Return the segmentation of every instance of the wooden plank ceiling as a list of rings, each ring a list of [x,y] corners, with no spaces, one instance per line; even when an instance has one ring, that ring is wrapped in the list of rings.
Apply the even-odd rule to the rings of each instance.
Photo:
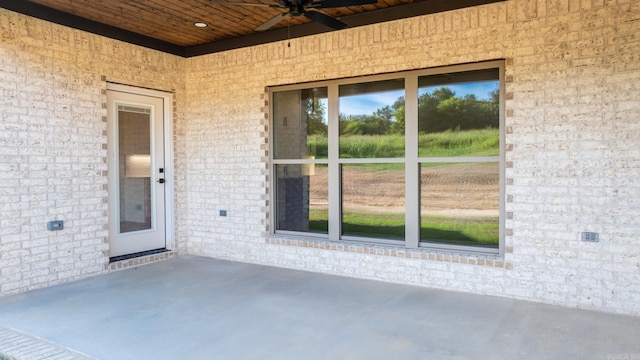
[[[271,18],[279,14],[282,10],[265,7],[220,5],[206,0],[57,0],[29,0],[39,4],[101,23],[128,30],[181,46],[192,46],[253,33],[254,29]],[[322,10],[323,13],[336,17],[355,14],[401,4],[407,0],[379,0],[378,4]],[[273,28],[286,27],[289,21],[292,27],[310,21],[302,16],[286,18]],[[252,2],[276,5],[277,1],[261,0],[251,1],[243,0],[237,2]],[[194,22],[203,22],[209,25],[205,28],[195,28]]]
[[[266,7],[217,4],[208,0],[0,0],[1,7],[65,25],[184,56],[192,56],[273,41],[333,30],[302,16],[288,16],[267,31],[256,32],[257,27],[286,10]],[[480,5],[505,0],[380,0],[375,4],[317,10],[327,15],[340,19],[351,27],[470,6]],[[277,4],[277,0],[229,0],[235,2]],[[193,25],[197,22],[207,23],[208,27],[200,28]]]

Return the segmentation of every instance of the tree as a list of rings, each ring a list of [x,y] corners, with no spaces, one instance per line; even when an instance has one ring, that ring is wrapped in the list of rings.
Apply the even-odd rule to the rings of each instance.
[[[391,123],[390,119],[382,117],[388,111],[384,111],[377,116],[375,115],[348,115],[346,116],[341,114],[340,125],[340,133],[343,135],[382,135],[388,133]]]
[[[307,135],[328,135],[328,126],[324,122],[326,110],[324,104],[317,98],[312,98],[305,100],[306,104],[305,106],[307,118]]]
[[[470,94],[463,97],[456,97],[454,92],[450,88],[442,87],[430,93],[426,93],[420,96],[418,100],[419,131],[428,133],[433,132],[439,132],[447,130],[460,130],[481,129],[489,127],[497,128],[499,124],[499,97],[497,91],[491,92],[489,100],[479,100],[476,95]]]
[[[401,96],[396,100],[392,106],[393,110],[393,114],[395,121],[391,126],[391,132],[394,134],[404,134],[405,130],[405,97]]]
[[[440,132],[448,130],[465,130],[491,128],[497,128],[499,124],[499,90],[492,91],[487,100],[481,100],[474,94],[469,94],[463,97],[458,97],[449,87],[441,87],[430,92],[420,95],[418,99],[418,122],[419,132],[426,133]],[[350,115],[340,114],[340,134],[345,135],[364,135],[405,134],[405,99],[402,95],[390,106],[385,106],[376,110],[372,115]]]

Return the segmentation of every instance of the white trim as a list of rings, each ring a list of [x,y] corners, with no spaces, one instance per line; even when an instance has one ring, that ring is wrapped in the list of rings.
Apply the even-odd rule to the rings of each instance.
[[[139,95],[161,98],[172,97],[172,93],[168,91],[156,90],[152,89],[133,86],[110,82],[107,82],[107,90],[117,91]]]
[[[498,252],[499,256],[504,257],[506,242],[505,243],[506,223],[506,177],[506,149],[505,145],[506,141],[506,84],[505,74],[506,70],[506,61],[502,61],[497,64],[499,71],[499,102],[501,105],[499,108],[500,139],[499,148],[500,163],[499,176],[499,230],[499,243]]]
[[[329,162],[328,169],[328,204],[342,204],[341,195],[341,166],[339,162],[339,150],[337,146],[328,146],[328,158]],[[339,140],[339,90],[337,84],[331,84],[328,88],[328,144],[337,144]],[[334,206],[328,205],[328,239],[331,241],[339,241],[342,233],[342,206]]]
[[[277,160],[273,159],[272,162],[273,164],[284,165],[289,165],[310,164],[329,164],[329,160],[327,159],[303,159],[297,160],[293,159]]]
[[[405,78],[405,155],[406,159],[405,170],[405,194],[411,194],[416,188],[419,194],[420,190],[420,166],[418,162],[418,153],[416,147],[419,138],[418,121],[406,121],[406,119],[418,118],[418,77],[413,76]],[[421,196],[405,196],[405,247],[413,249],[419,248],[421,223],[420,206],[420,200]]]
[[[495,162],[499,162],[502,156],[485,156],[483,157],[421,157],[417,159],[418,163],[474,163]]]
[[[500,161],[501,156],[485,156],[481,157],[416,157],[418,163],[444,163],[489,162],[495,162]],[[341,164],[367,164],[390,163],[404,163],[408,161],[409,157],[400,157],[398,158],[342,158],[337,161]],[[298,164],[330,164],[329,159],[272,159],[272,164],[300,165]],[[410,137],[412,135],[406,135]]]
[[[173,94],[165,93],[163,100],[165,114],[164,121],[164,137],[165,159],[165,169],[164,167],[165,179],[165,233],[166,249],[173,250],[175,247],[174,241],[175,227],[174,206],[175,186],[174,182],[175,178],[174,176],[175,172],[173,167],[174,161],[173,134]]]
[[[169,92],[107,82],[107,90],[111,91],[115,91],[159,98],[163,99],[164,121],[164,162],[165,194],[165,243],[166,249],[171,250],[175,248],[175,238],[174,234],[175,230],[174,203],[175,190],[174,181],[174,170],[173,166],[174,162],[173,131],[173,94]]]

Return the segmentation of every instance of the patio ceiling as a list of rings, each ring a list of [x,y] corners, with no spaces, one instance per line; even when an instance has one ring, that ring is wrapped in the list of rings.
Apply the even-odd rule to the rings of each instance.
[[[288,16],[267,31],[256,31],[257,27],[284,10],[268,7],[219,4],[208,0],[0,0],[0,7],[52,22],[139,45],[185,57],[195,56],[331,31],[331,28],[302,16]],[[359,26],[497,2],[504,0],[379,0],[376,4],[342,7],[318,10],[325,14],[339,19],[350,27]],[[234,2],[277,4],[277,0],[230,0]],[[193,25],[197,22],[207,23],[208,27],[200,28]]]

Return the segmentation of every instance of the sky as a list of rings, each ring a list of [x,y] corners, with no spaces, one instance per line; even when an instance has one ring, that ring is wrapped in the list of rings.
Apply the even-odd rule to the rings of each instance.
[[[344,97],[340,97],[339,112],[346,115],[354,115],[371,114],[376,110],[386,106],[390,106],[395,102],[397,98],[404,95],[404,90],[397,90],[387,92]],[[455,84],[445,85],[449,88],[459,97],[463,97],[469,94],[475,94],[478,99],[488,99],[490,92],[496,90],[497,81],[489,81],[487,82],[478,82],[459,84]],[[437,86],[422,88],[418,91],[420,95],[426,92],[430,92],[443,86]]]

